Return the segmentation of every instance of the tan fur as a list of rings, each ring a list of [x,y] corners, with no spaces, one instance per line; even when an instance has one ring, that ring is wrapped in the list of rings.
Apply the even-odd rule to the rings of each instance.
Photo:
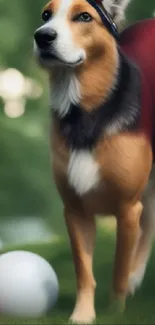
[[[79,81],[81,85],[81,95],[82,99],[80,103],[83,108],[87,111],[91,111],[100,105],[101,102],[104,102],[111,92],[112,88],[115,88],[116,78],[117,80],[118,59],[115,49],[114,41],[109,34],[107,38],[106,32],[101,31],[101,33],[96,32],[100,37],[104,37],[104,44],[103,48],[98,47],[98,49],[96,45],[96,56],[98,53],[98,61],[95,60],[95,52],[93,56],[93,49],[91,52],[92,55],[89,57],[84,68],[77,71],[77,76]],[[95,37],[95,30],[94,32],[94,39]],[[96,38],[96,42],[98,41]],[[88,86],[89,83],[89,88]]]
[[[94,291],[96,286],[93,274],[92,267],[92,261],[94,245],[95,235],[95,223],[94,216],[85,214],[83,210],[79,205],[79,209],[75,209],[70,206],[66,208],[65,214],[66,222],[72,245],[74,262],[76,271],[77,279],[77,289],[78,291],[77,296],[77,300],[76,304],[75,309],[71,318],[75,323],[79,323],[81,320],[85,323],[91,322],[95,319],[94,298]]]
[[[92,229],[95,214],[115,214],[117,218],[117,242],[115,266],[114,277],[113,296],[119,299],[124,303],[129,290],[129,276],[133,269],[132,260],[140,229],[140,219],[142,211],[141,196],[148,180],[152,162],[152,153],[150,144],[143,134],[133,134],[125,133],[117,136],[109,137],[99,143],[94,151],[94,156],[100,167],[101,182],[100,186],[96,192],[92,192],[80,199],[76,195],[74,191],[68,186],[67,179],[67,168],[69,153],[64,142],[61,138],[57,129],[56,135],[57,140],[54,140],[54,161],[53,165],[56,182],[65,206],[65,210],[68,211],[66,220],[72,245],[77,278],[77,303],[72,318],[76,321],[91,321],[94,315],[94,283],[91,264],[93,249],[89,255],[90,261],[84,251],[89,247],[84,245],[84,240],[89,246],[88,237],[91,244],[93,240],[89,228]],[[84,299],[88,304],[88,309],[83,309]],[[86,230],[82,231],[82,224],[86,224]]]
[[[83,108],[87,111],[91,111],[107,98],[111,89],[111,85],[114,89],[115,85],[116,77],[119,63],[118,60],[115,42],[113,38],[106,29],[103,25],[100,18],[95,9],[86,2],[82,0],[75,0],[70,8],[68,20],[72,30],[73,36],[75,43],[85,50],[87,54],[87,59],[83,66],[78,68],[76,72],[77,79],[79,80],[82,99],[80,103]],[[89,24],[81,24],[80,26],[71,21],[73,17],[77,14],[82,12],[87,12],[93,17],[93,21]]]
[[[145,237],[140,237],[140,221],[143,208],[142,197],[145,188],[149,177],[152,165],[152,151],[151,146],[145,134],[137,132],[133,133],[121,133],[114,136],[105,134],[104,138],[98,142],[92,153],[93,157],[99,166],[100,182],[97,188],[80,197],[73,188],[69,186],[67,171],[70,154],[70,150],[66,143],[65,139],[61,136],[57,122],[53,118],[52,135],[51,133],[52,145],[52,163],[55,181],[64,204],[65,218],[71,242],[77,279],[77,299],[75,308],[71,319],[77,323],[91,323],[95,317],[94,302],[95,282],[92,269],[93,250],[95,234],[95,214],[103,215],[112,214],[116,216],[117,220],[117,242],[114,273],[113,288],[113,296],[118,299],[124,304],[129,290],[129,282],[131,273],[137,268],[137,262],[143,259],[142,252],[149,247],[144,242]],[[68,22],[71,28],[75,42],[80,46],[85,49],[87,56],[86,61],[80,66],[76,68],[75,73],[80,85],[81,97],[80,105],[87,111],[91,112],[94,108],[99,106],[107,97],[115,85],[117,78],[118,65],[117,48],[115,41],[101,23],[100,19],[94,9],[83,0],[75,0],[70,9],[68,15]],[[82,11],[90,12],[94,19],[89,25],[85,24],[75,24],[72,20],[73,15]],[[53,0],[47,8],[52,8],[54,11],[55,5],[59,5],[59,1]]]
[[[122,211],[117,217],[117,240],[116,251],[115,262],[114,277],[114,281],[113,285],[114,295],[117,299],[121,299],[124,304],[126,297],[128,293],[129,279],[129,275],[131,268],[132,259],[135,246],[139,232],[140,219],[142,211],[142,206],[141,202],[137,200],[135,204],[126,204]]]
[[[155,178],[154,171],[155,173],[154,166],[153,165],[152,171],[150,177],[149,185],[145,191],[142,202],[144,207],[143,212],[141,217],[140,228],[138,239],[135,248],[134,256],[133,257],[131,270],[129,278],[129,292],[133,294],[134,294],[137,288],[139,288],[143,280],[148,260],[149,259],[152,247],[152,242],[154,238],[155,230],[155,221],[154,216],[155,206],[155,202],[154,198],[155,194]]]
[[[99,106],[106,99],[113,88],[115,88],[115,84],[117,79],[117,73],[119,64],[117,55],[117,51],[115,41],[112,36],[103,25],[100,18],[95,9],[86,2],[87,1],[80,0],[75,0],[70,7],[67,18],[67,21],[70,26],[75,44],[82,48],[86,51],[87,55],[87,59],[83,65],[76,69],[75,74],[80,83],[81,99],[80,105],[87,111],[92,111],[94,108]],[[78,24],[73,21],[74,16],[82,12],[87,12],[93,17],[93,21],[89,24]],[[59,9],[60,1],[53,0],[53,1],[49,3],[45,9],[49,9],[54,12]]]
[[[97,157],[97,161],[99,162],[104,182],[107,181],[112,188],[118,192],[120,196],[126,200],[133,200],[135,197],[139,199],[139,197],[142,193],[148,180],[149,174],[151,170],[152,157],[152,153],[150,145],[148,141],[145,136],[141,133],[128,133],[122,133],[114,136],[108,137],[102,141],[98,144],[96,149]]]

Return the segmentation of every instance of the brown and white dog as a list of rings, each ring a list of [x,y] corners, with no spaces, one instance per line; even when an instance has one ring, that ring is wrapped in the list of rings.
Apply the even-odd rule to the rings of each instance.
[[[152,66],[146,55],[143,42],[147,38],[147,48],[151,47],[147,37],[143,35],[147,28],[140,24],[121,35],[120,45],[116,39],[114,33],[110,26],[115,27],[110,20],[110,25],[106,25],[106,12],[110,13],[116,23],[120,23],[129,0],[106,0],[97,4],[105,15],[105,23],[95,6],[94,0],[52,0],[43,10],[43,19],[45,23],[36,31],[34,50],[39,62],[47,71],[49,75],[52,107],[52,148],[53,168],[56,184],[64,204],[64,213],[73,252],[77,281],[77,301],[71,320],[76,323],[91,323],[95,318],[94,302],[95,282],[92,269],[92,262],[95,234],[95,215],[115,215],[117,220],[117,240],[113,284],[113,298],[118,301],[124,306],[127,295],[134,292],[141,284],[150,252],[153,235],[153,215],[152,209],[154,182],[148,184],[153,162],[152,127],[153,114],[150,108],[152,104],[151,92],[155,91],[155,84],[150,81],[148,76],[149,91],[147,88],[145,74]],[[155,20],[151,24],[155,33]],[[126,55],[129,51],[133,61]],[[150,56],[154,61],[155,51]],[[142,34],[141,38],[137,36],[140,30]],[[143,44],[143,51],[139,51]]]

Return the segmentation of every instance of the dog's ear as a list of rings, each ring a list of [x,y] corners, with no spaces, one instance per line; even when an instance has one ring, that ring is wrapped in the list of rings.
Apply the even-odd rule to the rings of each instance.
[[[125,17],[125,11],[128,5],[131,0],[102,0],[102,4],[103,4],[105,8],[111,15],[116,24],[120,24]]]

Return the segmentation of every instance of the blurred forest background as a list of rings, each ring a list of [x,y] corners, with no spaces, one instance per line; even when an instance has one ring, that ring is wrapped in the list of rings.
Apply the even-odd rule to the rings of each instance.
[[[62,214],[62,208],[52,178],[49,153],[49,127],[50,123],[48,101],[48,85],[46,77],[43,71],[38,68],[33,57],[33,34],[35,30],[41,23],[41,9],[45,3],[44,0],[16,0],[10,1],[0,0],[0,239],[0,245],[11,242],[26,241],[39,241],[51,239],[54,234],[64,233],[65,229]],[[153,17],[155,9],[155,4],[154,0],[133,0],[128,11],[128,16],[127,24],[141,18]]]

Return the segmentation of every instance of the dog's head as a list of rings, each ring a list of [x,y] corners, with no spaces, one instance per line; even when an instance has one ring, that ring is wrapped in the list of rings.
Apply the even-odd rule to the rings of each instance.
[[[109,47],[112,42],[112,36],[97,10],[91,5],[91,1],[83,0],[51,0],[43,10],[42,16],[44,23],[35,33],[34,51],[40,62],[45,68],[51,68],[52,66],[63,65],[75,67],[92,58],[103,54],[107,46]],[[122,15],[127,5],[130,0],[92,0],[95,2],[102,8],[107,10],[116,23],[119,23],[122,18]]]

